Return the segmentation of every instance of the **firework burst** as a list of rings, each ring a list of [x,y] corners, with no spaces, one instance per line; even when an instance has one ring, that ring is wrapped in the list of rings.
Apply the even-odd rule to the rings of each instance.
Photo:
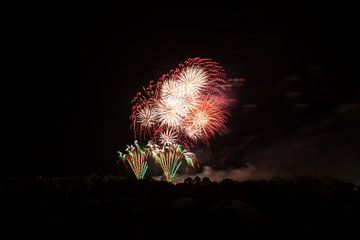
[[[177,142],[178,141],[178,137],[176,133],[173,129],[167,129],[161,132],[160,131],[159,141],[161,145],[165,146],[173,144]]]
[[[146,129],[151,129],[156,123],[157,117],[156,110],[153,108],[149,106],[146,106],[138,111],[137,117],[137,121],[140,125],[141,128]]]
[[[193,145],[199,142],[208,143],[209,139],[218,134],[224,133],[226,129],[225,125],[228,116],[227,111],[227,98],[225,89],[226,81],[226,77],[223,68],[215,62],[209,59],[191,58],[174,70],[168,74],[164,74],[156,83],[152,81],[147,88],[143,88],[142,92],[137,94],[134,99],[131,118],[135,136],[141,136],[148,135],[152,141],[161,144],[169,144],[169,139],[186,146]],[[175,138],[169,136],[169,132],[165,133],[163,129],[170,132]]]
[[[208,79],[206,72],[202,69],[198,67],[187,67],[179,74],[178,79],[183,89],[184,95],[187,95],[186,96],[194,99],[198,97],[201,93],[203,91],[210,85]]]
[[[189,115],[185,122],[185,126],[184,128],[189,138],[196,142],[199,141],[207,142],[209,139],[211,137],[218,133],[220,134],[225,133],[227,129],[225,125],[226,118],[227,114],[226,110],[217,98],[208,97],[199,102],[198,107],[193,110]]]
[[[173,99],[163,99],[159,100],[156,106],[156,107],[158,114],[159,125],[162,127],[164,126],[166,127],[175,128],[173,129],[179,128],[183,118],[181,116],[184,110],[184,106],[179,99],[175,98]],[[175,107],[177,106],[177,103],[179,107]]]

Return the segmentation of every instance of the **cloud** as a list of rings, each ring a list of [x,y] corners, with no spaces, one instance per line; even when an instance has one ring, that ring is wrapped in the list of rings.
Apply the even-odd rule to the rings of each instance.
[[[221,170],[215,170],[209,166],[204,166],[202,172],[198,174],[190,175],[181,175],[176,178],[175,182],[183,182],[185,178],[190,177],[198,176],[201,178],[207,177],[208,178],[212,181],[216,181],[218,182],[224,179],[228,178],[239,181],[244,181],[252,179],[268,179],[275,175],[275,173],[271,172],[266,169],[260,169],[251,164],[247,166],[242,168],[229,169]]]
[[[200,154],[200,159],[205,156],[214,155],[212,161],[206,161],[207,166],[204,166],[202,171],[197,175],[200,177],[207,177],[214,181],[220,181],[225,178],[231,178],[235,180],[266,179],[276,176],[311,175],[321,175],[332,176],[359,184],[360,181],[360,103],[343,104],[337,108],[329,115],[288,133],[286,136],[269,138],[265,141],[256,141],[262,137],[249,138],[239,144],[229,147],[217,152],[206,153]],[[236,160],[242,167],[229,167]],[[189,175],[181,176],[178,181],[187,177]],[[217,169],[219,166],[226,169]]]

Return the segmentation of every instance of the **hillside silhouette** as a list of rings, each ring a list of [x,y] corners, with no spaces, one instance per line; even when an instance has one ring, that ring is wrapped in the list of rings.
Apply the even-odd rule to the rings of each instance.
[[[313,177],[295,176],[291,178],[272,178],[271,180],[238,182],[230,179],[225,179],[220,182],[213,182],[206,178],[186,178],[184,182],[176,184],[150,179],[137,181],[111,176],[100,176],[91,174],[78,177],[52,178],[48,177],[2,178],[0,185],[2,227],[6,229],[27,229],[36,234],[48,230],[53,235],[63,234],[74,230],[82,234],[91,234],[99,231],[103,234],[116,233],[120,239],[173,239],[218,237],[222,239],[239,239],[246,236],[260,238],[276,237],[282,239],[300,239],[308,236],[331,237],[345,237],[360,232],[360,195],[359,186],[331,177]]]

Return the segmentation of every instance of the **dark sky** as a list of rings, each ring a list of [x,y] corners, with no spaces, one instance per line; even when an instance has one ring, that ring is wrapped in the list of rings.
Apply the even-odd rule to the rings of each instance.
[[[275,142],[288,152],[287,138],[296,139],[304,138],[297,132],[333,117],[337,110],[350,105],[350,113],[334,124],[333,128],[307,133],[310,138],[337,129],[330,137],[349,139],[341,130],[348,126],[347,133],[356,133],[352,141],[329,143],[332,151],[358,147],[359,133],[358,119],[359,83],[352,71],[351,57],[354,53],[355,39],[355,20],[342,7],[323,5],[308,5],[291,1],[276,4],[255,2],[236,7],[206,9],[200,8],[142,9],[117,6],[51,6],[45,11],[34,6],[9,20],[11,61],[15,63],[11,69],[13,78],[5,96],[9,112],[9,134],[6,147],[10,154],[1,170],[5,175],[71,175],[92,172],[103,174],[126,174],[121,166],[115,164],[117,150],[122,149],[134,140],[129,125],[130,102],[135,93],[152,79],[156,79],[189,57],[201,57],[212,58],[224,66],[230,78],[244,78],[246,83],[233,93],[239,104],[233,108],[229,134],[214,141],[210,149],[216,153],[236,149],[233,155],[220,161],[208,156],[202,161],[215,169],[237,168],[246,165],[247,153],[258,149],[266,155],[263,147]],[[352,166],[359,153],[356,149],[345,164],[348,168]],[[304,155],[295,165],[307,164],[308,155]],[[313,149],[320,154],[326,150]],[[257,105],[253,111],[250,105]]]

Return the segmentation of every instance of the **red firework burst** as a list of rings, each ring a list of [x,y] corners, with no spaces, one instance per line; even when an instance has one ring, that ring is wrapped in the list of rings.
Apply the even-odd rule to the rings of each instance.
[[[186,134],[191,141],[195,143],[199,141],[207,143],[209,139],[217,134],[224,134],[227,130],[225,123],[226,123],[228,114],[227,109],[221,102],[220,98],[209,95],[204,97],[199,103],[197,108],[193,109],[187,118],[184,125],[184,130]]]

